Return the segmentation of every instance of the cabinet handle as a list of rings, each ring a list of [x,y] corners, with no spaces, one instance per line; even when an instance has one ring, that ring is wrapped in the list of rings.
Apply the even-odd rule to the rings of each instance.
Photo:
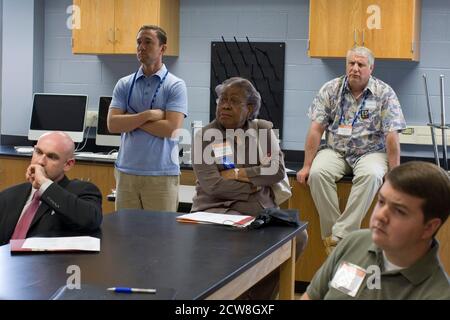
[[[365,29],[363,29],[362,32],[362,46],[366,45],[365,44]]]
[[[114,30],[110,28],[108,32],[108,40],[110,43],[114,43]]]
[[[354,46],[357,46],[357,31],[358,30],[354,29]]]

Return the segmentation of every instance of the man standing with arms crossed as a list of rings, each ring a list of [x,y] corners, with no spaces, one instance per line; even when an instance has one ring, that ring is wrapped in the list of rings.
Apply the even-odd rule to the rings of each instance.
[[[141,65],[137,72],[119,80],[114,90],[108,117],[108,128],[110,132],[122,134],[120,148],[115,170],[116,186],[116,209],[123,209],[127,208],[151,210],[176,211],[178,202],[178,190],[180,170],[178,160],[178,142],[173,138],[177,129],[180,129],[187,114],[187,90],[184,81],[169,73],[162,61],[163,54],[166,50],[167,37],[165,31],[159,27],[151,25],[141,26],[137,36],[137,57]]]

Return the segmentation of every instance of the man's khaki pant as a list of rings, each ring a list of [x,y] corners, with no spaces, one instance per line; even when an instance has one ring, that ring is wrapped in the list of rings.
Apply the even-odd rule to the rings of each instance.
[[[340,238],[344,238],[349,233],[360,228],[361,223],[369,208],[383,181],[383,178],[388,169],[387,157],[386,153],[370,153],[360,158],[355,165],[353,171],[354,176],[352,182],[353,183],[346,207],[343,213],[340,212],[338,199],[336,182],[340,180],[344,175],[352,173],[352,169],[341,155],[331,149],[322,149],[316,156],[313,162],[308,180],[308,185],[310,186],[311,194],[320,217],[321,232],[322,240],[332,235]]]
[[[116,199],[115,206],[116,210],[123,209],[140,209],[158,211],[167,211],[176,212],[178,207],[178,196],[179,176],[140,176],[127,174],[115,169],[116,189]]]

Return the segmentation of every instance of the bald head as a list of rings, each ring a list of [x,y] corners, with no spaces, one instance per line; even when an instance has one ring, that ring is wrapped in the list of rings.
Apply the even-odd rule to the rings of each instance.
[[[74,143],[70,136],[66,133],[59,131],[54,132],[48,132],[42,135],[39,139],[37,143],[38,144],[43,141],[50,142],[57,152],[63,156],[67,159],[73,158],[75,147]]]
[[[34,148],[33,156],[31,162],[31,166],[35,166],[38,165],[44,169],[46,177],[54,181],[58,181],[62,179],[67,171],[71,169],[75,163],[75,159],[73,158],[74,152],[74,142],[66,133],[60,132],[50,132],[42,135],[37,142]]]

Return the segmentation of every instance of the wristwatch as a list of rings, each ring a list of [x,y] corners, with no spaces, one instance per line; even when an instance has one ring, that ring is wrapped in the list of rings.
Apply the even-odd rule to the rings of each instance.
[[[239,168],[234,168],[235,178],[235,180],[238,180],[239,174]]]

